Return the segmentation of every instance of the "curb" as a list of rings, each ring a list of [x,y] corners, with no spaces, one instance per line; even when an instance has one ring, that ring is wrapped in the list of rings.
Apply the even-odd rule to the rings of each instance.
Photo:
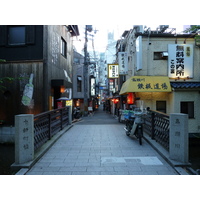
[[[176,172],[180,175],[192,175],[189,171],[188,169],[187,171],[187,167],[191,165],[190,163],[184,163],[178,162],[169,158],[169,152],[166,150],[154,140],[152,140],[145,132],[143,136],[143,137],[157,152],[163,157],[165,161],[167,161],[170,166],[173,167]]]

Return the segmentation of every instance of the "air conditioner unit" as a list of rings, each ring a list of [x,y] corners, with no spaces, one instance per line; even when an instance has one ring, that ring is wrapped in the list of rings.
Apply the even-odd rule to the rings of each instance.
[[[159,27],[162,34],[167,28],[168,30],[169,26],[169,25],[160,25]]]
[[[162,52],[162,57],[168,57],[168,52]]]
[[[143,33],[144,32],[143,25],[135,25],[133,28],[137,31],[135,32],[139,32]]]

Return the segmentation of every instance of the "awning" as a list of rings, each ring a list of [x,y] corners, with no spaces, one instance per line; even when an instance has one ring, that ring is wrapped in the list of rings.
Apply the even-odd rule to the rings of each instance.
[[[185,81],[183,82],[171,82],[171,87],[175,89],[198,89],[199,91],[200,87],[200,82],[191,82]]]
[[[63,101],[67,101],[72,100],[66,97],[62,97],[56,100]]]
[[[122,87],[120,91],[120,95],[122,95],[131,92],[171,92],[171,87],[169,79],[169,77],[163,76],[134,76],[130,78],[124,83],[123,83]]]

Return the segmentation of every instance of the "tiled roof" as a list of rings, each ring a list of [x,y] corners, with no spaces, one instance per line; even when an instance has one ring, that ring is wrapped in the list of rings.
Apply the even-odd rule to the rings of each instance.
[[[189,88],[187,89],[192,88],[200,88],[200,82],[170,82],[172,88],[179,89],[183,88],[185,89]]]

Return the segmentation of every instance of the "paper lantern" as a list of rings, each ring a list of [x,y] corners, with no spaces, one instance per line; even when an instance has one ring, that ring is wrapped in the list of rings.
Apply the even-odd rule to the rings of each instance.
[[[119,99],[117,98],[115,99],[114,100],[114,104],[117,104],[119,101]]]
[[[130,104],[134,104],[134,93],[128,93],[127,99],[127,103]]]

